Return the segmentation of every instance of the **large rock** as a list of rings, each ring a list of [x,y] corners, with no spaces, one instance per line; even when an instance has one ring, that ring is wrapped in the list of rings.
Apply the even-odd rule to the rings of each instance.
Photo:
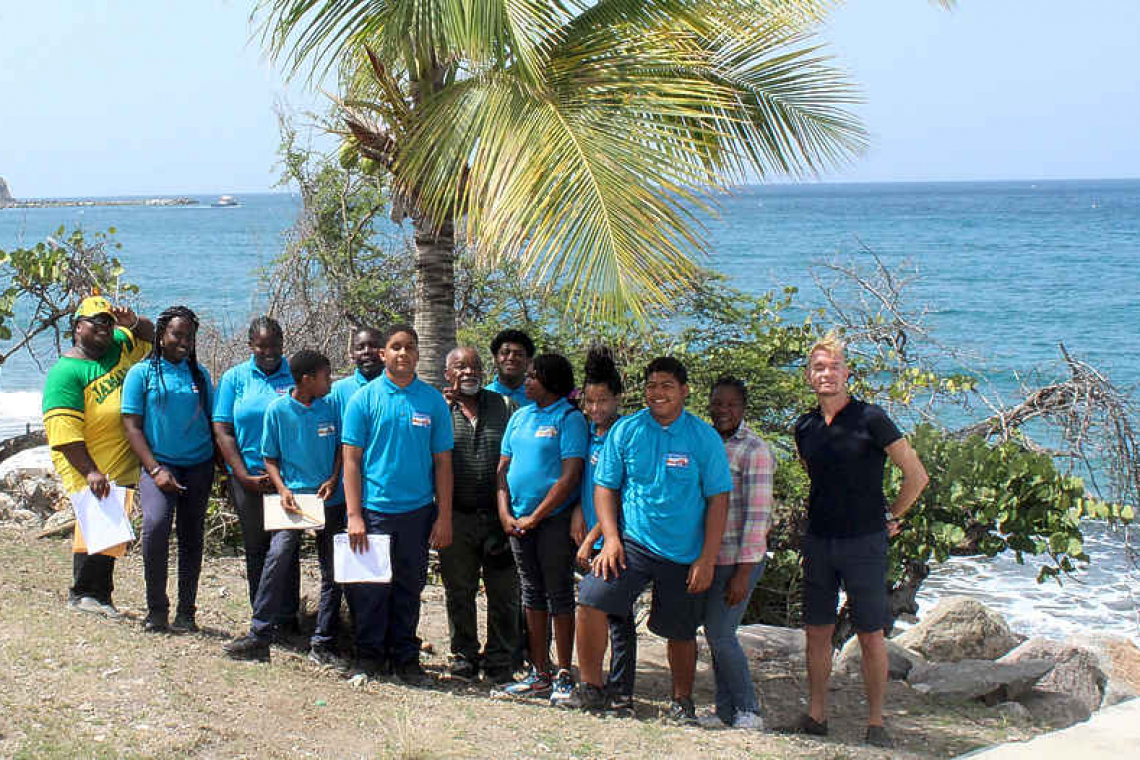
[[[1034,690],[1018,699],[1020,703],[1025,706],[1036,722],[1055,730],[1063,729],[1087,720],[1091,717],[1091,712],[1081,700],[1074,696],[1052,692]]]
[[[1043,638],[1033,638],[1023,643],[997,661],[1001,663],[1014,663],[1029,659],[1046,659],[1055,662],[1055,667],[1035,685],[1037,691],[1063,694],[1076,698],[1090,711],[1098,710],[1103,700],[1108,678],[1099,665],[1099,659],[1095,653],[1089,650]]]
[[[14,202],[14,200],[4,179],[0,176],[0,207],[6,206]]]
[[[942,700],[959,702],[978,699],[990,705],[1015,700],[1029,692],[1037,681],[1052,669],[1053,663],[1048,660],[1026,660],[1017,663],[1003,664],[987,660],[963,660],[953,663],[932,663],[913,667],[906,680],[916,691]]]
[[[742,646],[752,651],[757,656],[764,659],[804,658],[806,647],[805,635],[802,629],[753,624],[739,627],[737,633]]]
[[[905,648],[893,640],[887,639],[885,643],[888,659],[888,675],[893,680],[905,680],[914,666],[924,664],[926,662],[920,655]],[[857,637],[853,637],[843,646],[834,670],[853,676],[861,673],[862,661],[862,651]]]
[[[974,599],[966,597],[950,597],[943,600],[915,626],[894,638],[897,643],[934,662],[954,662],[967,659],[980,659],[993,660],[1007,653],[1020,643],[1020,639],[1014,634],[1001,616]]]
[[[1102,634],[1095,634],[1090,636],[1075,636],[1068,639],[1066,643],[1089,650],[1097,656],[1100,669],[1106,674],[1108,681],[1104,691],[1103,708],[1140,696],[1140,648],[1127,638]]]

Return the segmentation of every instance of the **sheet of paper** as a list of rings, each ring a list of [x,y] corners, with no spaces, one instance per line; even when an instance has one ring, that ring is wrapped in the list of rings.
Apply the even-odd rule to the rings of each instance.
[[[322,500],[314,494],[294,494],[294,499],[303,514],[298,514],[286,511],[281,504],[281,497],[276,494],[265,495],[263,500],[264,508],[264,530],[293,529],[320,529],[324,527],[324,505]]]
[[[358,583],[362,582],[381,583],[391,582],[392,575],[390,561],[390,536],[386,534],[368,534],[368,549],[362,553],[356,553],[350,547],[347,533],[333,535],[334,559],[334,578],[337,583]]]
[[[109,494],[102,499],[97,498],[89,488],[72,495],[71,500],[88,554],[96,554],[116,545],[134,540],[135,536],[128,517],[129,508],[135,492],[112,482]]]

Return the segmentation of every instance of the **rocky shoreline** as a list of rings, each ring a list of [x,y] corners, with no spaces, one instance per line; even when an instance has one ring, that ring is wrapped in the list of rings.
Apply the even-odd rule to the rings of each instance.
[[[93,200],[13,200],[6,202],[0,201],[0,209],[5,208],[27,209],[32,208],[89,207],[122,206],[137,206],[160,207],[198,205],[199,201],[195,199],[186,197],[172,198]]]

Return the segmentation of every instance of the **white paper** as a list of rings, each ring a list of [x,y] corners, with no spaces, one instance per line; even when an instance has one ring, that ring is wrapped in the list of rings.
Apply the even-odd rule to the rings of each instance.
[[[386,534],[367,534],[368,546],[366,552],[356,553],[351,549],[347,532],[333,535],[334,559],[334,578],[337,583],[358,583],[362,582],[381,583],[391,582],[392,575],[390,560],[390,536]]]
[[[303,514],[286,511],[281,504],[281,497],[276,494],[265,495],[263,500],[264,510],[264,530],[293,529],[320,529],[324,527],[324,501],[314,494],[294,494],[294,501]]]
[[[130,502],[128,488],[112,484],[108,495],[102,499],[97,498],[89,488],[72,495],[71,499],[78,524],[88,553],[96,554],[116,545],[134,540],[135,535],[127,515],[127,507]]]

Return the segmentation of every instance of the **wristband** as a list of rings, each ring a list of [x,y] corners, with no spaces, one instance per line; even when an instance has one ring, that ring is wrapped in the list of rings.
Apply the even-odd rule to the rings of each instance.
[[[153,479],[159,471],[163,469],[163,466],[160,464],[151,469],[147,470],[147,474]]]

